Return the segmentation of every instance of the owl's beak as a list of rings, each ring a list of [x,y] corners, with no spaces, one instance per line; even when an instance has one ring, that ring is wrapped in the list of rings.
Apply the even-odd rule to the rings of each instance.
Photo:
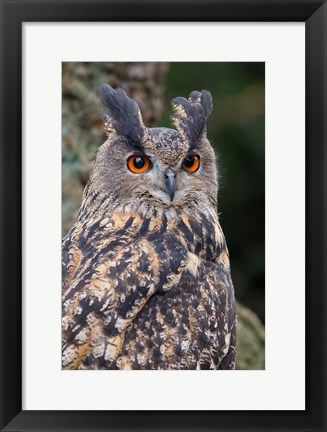
[[[175,178],[176,174],[170,170],[168,170],[165,175],[166,179],[165,180],[165,185],[167,193],[169,196],[171,201],[173,201],[176,189],[176,183]]]

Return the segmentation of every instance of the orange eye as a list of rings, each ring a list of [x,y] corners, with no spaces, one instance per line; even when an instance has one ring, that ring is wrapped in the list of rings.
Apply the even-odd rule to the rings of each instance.
[[[151,164],[150,160],[147,156],[139,154],[135,154],[135,155],[130,156],[127,161],[127,165],[130,171],[136,174],[138,174],[143,173],[149,169]]]
[[[185,158],[182,165],[186,172],[193,173],[195,172],[199,169],[200,163],[200,157],[197,155],[190,155]]]

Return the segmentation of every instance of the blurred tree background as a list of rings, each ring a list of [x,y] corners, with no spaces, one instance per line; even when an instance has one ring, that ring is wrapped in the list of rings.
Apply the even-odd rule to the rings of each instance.
[[[62,209],[63,235],[68,232],[76,216],[95,152],[105,139],[102,118],[102,107],[95,91],[103,81],[114,87],[120,86],[139,103],[144,121],[147,127],[158,126],[172,127],[169,117],[172,113],[169,101],[177,96],[187,97],[191,90],[209,89],[212,94],[214,106],[213,112],[208,122],[208,137],[217,152],[220,177],[220,189],[218,199],[218,209],[231,256],[232,275],[238,302],[238,346],[237,369],[264,369],[264,330],[263,325],[265,318],[265,67],[264,63],[254,62],[203,63],[197,62],[162,63],[158,62],[134,63],[91,63],[67,62],[63,64],[62,134],[63,138],[62,159],[63,205]]]

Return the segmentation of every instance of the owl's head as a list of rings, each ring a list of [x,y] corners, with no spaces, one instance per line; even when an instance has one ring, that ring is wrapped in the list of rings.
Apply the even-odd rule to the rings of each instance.
[[[192,92],[187,99],[179,97],[172,100],[173,113],[172,120],[176,129],[160,128],[148,128],[144,125],[138,104],[127,96],[121,88],[115,90],[105,83],[100,87],[99,92],[105,111],[105,123],[108,139],[98,150],[89,183],[89,192],[104,193],[110,195],[113,201],[123,205],[138,206],[142,204],[149,206],[180,209],[216,205],[217,195],[217,178],[215,154],[206,136],[206,121],[212,110],[212,98],[210,92],[205,90]]]

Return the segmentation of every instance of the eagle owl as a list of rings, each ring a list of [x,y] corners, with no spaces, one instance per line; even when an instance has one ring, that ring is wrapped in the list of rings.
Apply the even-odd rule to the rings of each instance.
[[[227,245],[218,219],[217,206],[218,181],[215,154],[206,136],[206,121],[212,110],[212,96],[207,90],[191,92],[188,99],[179,97],[172,100],[174,129],[164,128],[147,128],[143,123],[138,105],[121,89],[114,89],[104,83],[98,90],[104,106],[107,141],[99,147],[76,221],[62,243],[62,368],[68,369],[235,369],[236,330],[235,301]]]

